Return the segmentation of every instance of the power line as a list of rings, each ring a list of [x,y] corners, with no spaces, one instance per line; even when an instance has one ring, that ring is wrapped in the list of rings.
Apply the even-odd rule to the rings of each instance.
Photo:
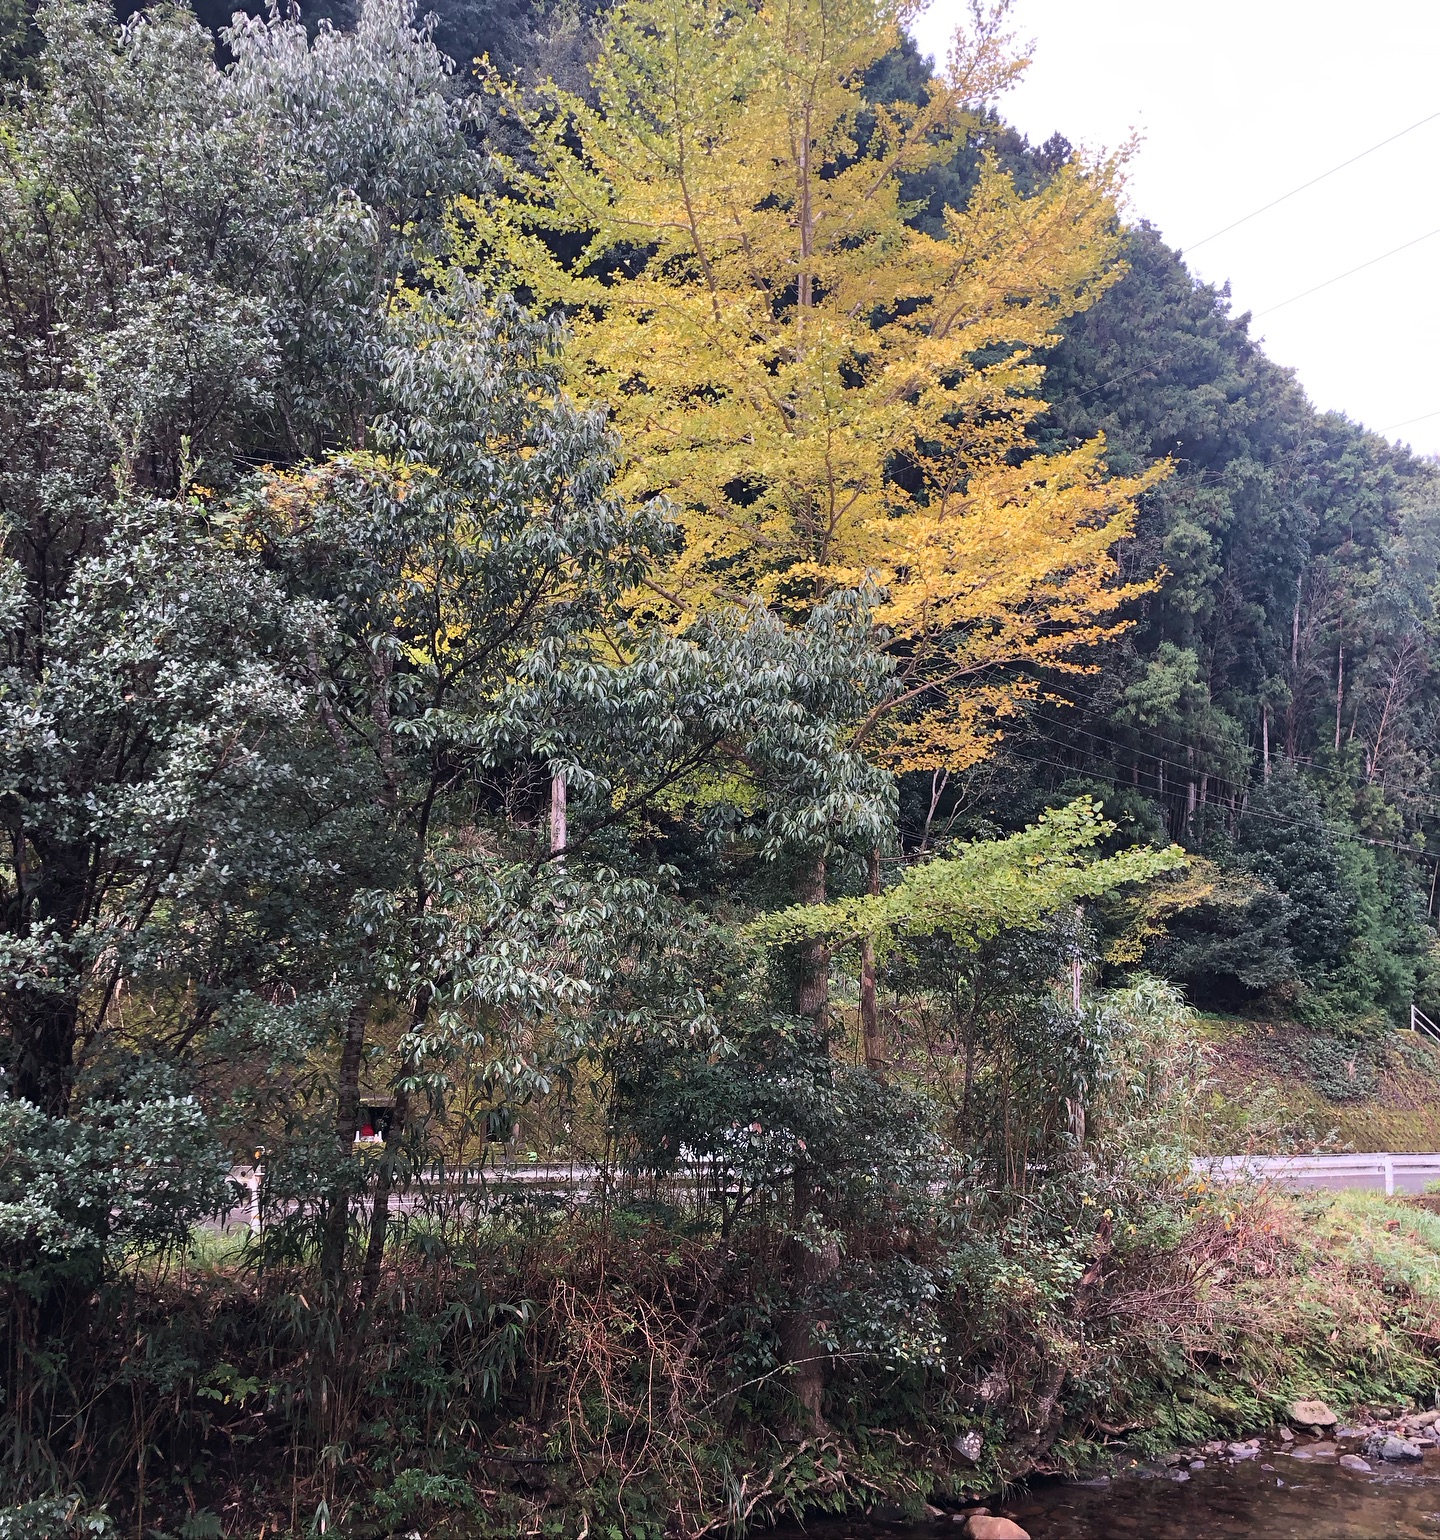
[[[1218,782],[1235,786],[1239,784],[1225,773],[1191,761],[1189,755],[1197,750],[1197,746],[1133,724],[1123,724],[1127,733],[1187,752],[1185,763],[1167,757],[1144,745],[1140,746],[1042,712],[1038,708],[1043,701],[1029,708],[1028,715],[1069,734],[1087,737],[1122,754],[1141,755],[1158,766],[1162,765],[1177,772],[1177,782],[1202,774],[1210,776]],[[1397,790],[1393,794],[1401,801],[1435,816],[1440,810],[1440,796],[1422,791],[1408,792]],[[1081,712],[1103,713],[1105,709],[1094,695],[1070,685],[1071,700],[1064,703]],[[1395,848],[1390,841],[1370,841],[1384,848]],[[1047,691],[1057,690],[1057,686],[1046,685]]]
[[[1146,727],[1125,722],[1126,730],[1160,743],[1189,752],[1196,746],[1192,743],[1172,738]],[[1106,707],[1099,704],[1097,696],[1072,685],[1062,687],[1072,698],[1066,703],[1080,710],[1089,709],[1098,713],[1108,711]],[[1062,694],[1061,685],[1048,682],[1043,685],[1044,691],[1055,694]],[[1133,746],[1116,743],[1116,746],[1129,749]],[[1060,724],[1068,728],[1070,724]],[[1152,758],[1158,757],[1151,753]]]
[[[1434,853],[1397,844],[1392,841],[1378,840],[1344,830],[1322,818],[1320,824],[1337,841],[1375,847],[1432,861],[1438,860]],[[1046,766],[1076,778],[1102,781],[1125,790],[1133,790],[1131,783],[1097,771],[1084,769],[1030,754],[1013,747],[1009,751],[1029,763]],[[1248,806],[1240,816],[1242,819],[1257,818],[1287,827],[1313,831],[1313,824],[1262,811]]]
[[[1440,117],[1440,111],[1429,115],[1291,190],[1183,249],[1187,254],[1233,230],[1299,194]]]
[[[1440,227],[1351,268],[1263,310],[1253,313],[1252,319],[1258,319],[1296,302],[1439,235]]]
[[[1403,421],[1390,424],[1376,430],[1383,434],[1420,422],[1425,421],[1440,415],[1440,408]]]
[[[1030,708],[1029,715],[1070,734],[1088,737],[1123,754],[1140,755],[1157,764],[1175,770],[1180,780],[1204,773],[1221,783],[1233,785],[1238,784],[1224,773],[1206,766],[1193,764],[1188,757],[1191,752],[1204,753],[1203,749],[1192,743],[1166,736],[1152,729],[1129,723],[1122,724],[1124,731],[1137,737],[1187,752],[1185,762],[1170,758],[1143,744],[1137,745],[1040,711],[1038,705]],[[1071,685],[1068,689],[1071,698],[1063,702],[1078,711],[1096,713],[1089,720],[1112,720],[1104,715],[1106,708],[1095,695]],[[1433,815],[1440,811],[1440,796],[1423,792],[1405,792],[1396,790],[1393,794],[1400,800],[1428,811]],[[1048,693],[1059,696],[1061,686],[1047,683],[1044,688]]]

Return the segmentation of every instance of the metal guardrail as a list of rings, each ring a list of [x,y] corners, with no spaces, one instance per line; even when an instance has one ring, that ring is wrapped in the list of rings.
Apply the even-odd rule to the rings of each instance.
[[[1376,1152],[1272,1156],[1252,1155],[1196,1157],[1191,1163],[1192,1173],[1220,1184],[1248,1181],[1268,1183],[1291,1191],[1361,1189],[1417,1194],[1440,1182],[1440,1152]],[[490,1166],[446,1172],[442,1179],[424,1175],[393,1196],[394,1212],[405,1212],[422,1192],[472,1195],[484,1205],[520,1191],[555,1191],[584,1201],[608,1175],[598,1165],[538,1164]],[[235,1167],[231,1178],[246,1191],[247,1201],[224,1218],[222,1225],[242,1223],[255,1232],[261,1224],[262,1168]],[[668,1180],[693,1187],[708,1178],[698,1166],[677,1170]]]
[[[472,1194],[481,1200],[502,1199],[518,1190],[560,1190],[578,1199],[588,1198],[607,1175],[600,1166],[571,1163],[535,1163],[453,1168],[438,1177],[432,1172],[417,1175],[392,1195],[392,1212],[403,1212],[421,1194]],[[264,1167],[232,1166],[230,1179],[245,1191],[245,1201],[224,1215],[222,1225],[244,1224],[254,1233],[261,1228]],[[680,1165],[667,1180],[691,1187],[706,1178],[698,1165]]]
[[[1422,1032],[1440,1042],[1440,1027],[1432,1020],[1416,1005],[1412,1003],[1410,1010],[1410,1029],[1414,1032]]]
[[[1440,1181],[1440,1152],[1375,1152],[1318,1155],[1202,1157],[1192,1161],[1192,1170],[1220,1183],[1247,1180],[1266,1181],[1295,1190],[1362,1188],[1383,1190],[1387,1196],[1397,1192],[1422,1193],[1429,1184]]]

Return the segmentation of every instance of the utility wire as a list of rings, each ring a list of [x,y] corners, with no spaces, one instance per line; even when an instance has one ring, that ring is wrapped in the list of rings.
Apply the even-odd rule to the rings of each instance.
[[[1403,421],[1390,424],[1375,431],[1382,433],[1388,433],[1396,430],[1422,421],[1426,421],[1440,415],[1440,408]]]
[[[1183,249],[1188,254],[1283,203],[1383,148],[1440,117],[1440,111],[1429,115],[1269,202]]]
[[[1188,755],[1194,746],[1141,727],[1127,725],[1128,732],[1171,747],[1186,750],[1186,762],[1166,757],[1143,745],[1137,749],[1134,744],[1043,712],[1032,706],[1027,714],[1030,719],[1040,721],[1071,735],[1083,736],[1123,754],[1142,754],[1154,763],[1175,771],[1177,783],[1207,773],[1220,782],[1235,785],[1234,781],[1223,774],[1189,762]],[[1407,793],[1398,791],[1394,794],[1403,802],[1434,815],[1440,808],[1440,798],[1424,792]],[[1076,690],[1073,694],[1082,696],[1082,700],[1070,702],[1078,711],[1087,709],[1083,692]],[[1392,841],[1369,841],[1384,848],[1396,848]],[[1090,710],[1099,710],[1092,695],[1087,703]],[[1277,816],[1256,812],[1254,816],[1273,818]],[[1073,774],[1089,773],[1073,766]]]
[[[1328,279],[1265,309],[1252,314],[1252,319],[1258,319],[1270,314],[1403,252],[1440,234],[1440,227],[1439,227]]]
[[[1381,848],[1397,854],[1412,855],[1431,862],[1437,859],[1435,853],[1397,844],[1392,841],[1378,840],[1341,829],[1321,818],[1321,823],[1328,833],[1338,841]],[[1133,790],[1131,783],[1114,776],[1065,764],[1061,762],[1026,753],[1022,750],[1012,747],[1009,751],[1019,759],[1061,771],[1074,778],[1099,780],[1126,790]],[[1314,824],[1286,818],[1282,815],[1272,814],[1250,807],[1242,814],[1242,818],[1258,818],[1288,827],[1313,831]]]
[[[1047,681],[1041,688],[1047,693],[1059,695],[1068,694],[1071,698],[1067,703],[1081,710],[1088,709],[1098,712],[1105,712],[1108,708],[1099,703],[1096,695],[1069,684],[1063,686]],[[1144,726],[1125,723],[1126,730],[1160,743],[1189,752],[1196,746],[1192,743],[1172,738]],[[1131,749],[1131,745],[1119,744],[1121,748]]]

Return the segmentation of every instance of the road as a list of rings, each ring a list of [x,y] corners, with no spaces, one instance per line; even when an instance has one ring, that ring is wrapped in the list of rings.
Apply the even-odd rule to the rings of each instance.
[[[1314,1190],[1372,1189],[1391,1194],[1420,1194],[1432,1183],[1440,1183],[1440,1153],[1361,1153],[1321,1155],[1221,1157],[1202,1158],[1193,1163],[1197,1169],[1221,1181],[1236,1181],[1247,1177],[1271,1182],[1291,1191]]]
[[[1318,1155],[1201,1157],[1192,1162],[1195,1171],[1221,1183],[1250,1179],[1268,1182],[1290,1191],[1364,1189],[1393,1194],[1419,1194],[1440,1181],[1440,1152],[1424,1153],[1370,1153]],[[599,1168],[588,1166],[517,1165],[486,1169],[483,1184],[474,1183],[482,1202],[493,1202],[525,1189],[586,1195],[601,1179]],[[231,1176],[249,1192],[249,1201],[226,1216],[223,1225],[256,1223],[257,1175],[253,1167],[236,1167]],[[395,1208],[402,1212],[418,1203],[414,1192],[395,1196]],[[458,1183],[451,1192],[464,1191]]]

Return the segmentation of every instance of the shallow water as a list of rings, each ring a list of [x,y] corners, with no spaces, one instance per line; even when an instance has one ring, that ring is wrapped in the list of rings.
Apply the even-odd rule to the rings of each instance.
[[[1218,1540],[1220,1536],[1257,1540],[1440,1540],[1440,1451],[1428,1451],[1422,1464],[1391,1465],[1378,1462],[1370,1475],[1343,1469],[1329,1456],[1304,1461],[1271,1447],[1249,1461],[1207,1460],[1206,1468],[1177,1481],[1166,1471],[1142,1470],[1099,1484],[1047,1484],[993,1503],[990,1511],[1013,1518],[1036,1540]],[[919,1525],[853,1521],[811,1529],[810,1534],[829,1540],[927,1540],[961,1533],[960,1521],[954,1517]]]

